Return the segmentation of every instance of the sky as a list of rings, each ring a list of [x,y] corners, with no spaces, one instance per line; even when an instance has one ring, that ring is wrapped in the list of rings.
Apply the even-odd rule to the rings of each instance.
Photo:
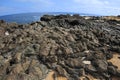
[[[38,12],[67,12],[84,13],[92,14],[107,15],[120,15],[120,0],[1,0],[0,3],[0,17],[1,15],[14,14],[21,13]]]

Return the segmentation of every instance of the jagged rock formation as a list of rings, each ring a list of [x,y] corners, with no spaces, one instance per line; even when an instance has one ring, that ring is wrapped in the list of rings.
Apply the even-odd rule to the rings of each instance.
[[[120,67],[120,66],[115,66],[112,62],[108,61],[113,58],[113,54],[116,53],[120,53],[120,30],[119,21],[114,22],[114,24],[109,22],[111,21],[109,20],[103,19],[99,17],[89,17],[91,18],[83,17],[76,15],[71,16],[69,15],[60,15],[56,16],[48,15],[44,15],[41,19],[41,21],[40,21],[25,25],[19,25],[15,23],[7,23],[1,20],[0,23],[0,80],[44,80],[49,72],[50,70],[54,70],[57,75],[66,77],[69,80],[79,80],[81,76],[83,76],[88,80],[88,79],[87,75],[91,75],[97,79],[103,80],[107,80],[112,79],[113,76],[120,77],[120,70],[117,68]]]

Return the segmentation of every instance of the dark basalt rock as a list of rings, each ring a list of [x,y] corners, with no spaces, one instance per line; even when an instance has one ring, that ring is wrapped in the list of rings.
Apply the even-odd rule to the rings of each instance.
[[[98,70],[101,72],[103,72],[107,71],[107,67],[108,65],[106,61],[104,60],[95,60],[93,63],[93,64],[97,69]]]
[[[55,17],[52,15],[44,15],[43,18],[42,16],[40,20],[43,21],[49,21]]]
[[[15,23],[9,23],[9,24],[3,21],[0,21],[0,79],[7,80],[11,79],[18,80],[22,80],[26,79],[33,80],[44,80],[47,75],[49,71],[49,70],[53,70],[59,75],[64,76],[70,80],[77,80],[80,76],[84,76],[88,74],[89,74],[101,80],[110,80],[112,75],[116,76],[120,76],[120,72],[118,69],[117,71],[117,66],[115,66],[111,63],[107,61],[113,58],[113,52],[120,53],[120,26],[116,26],[116,22],[115,24],[111,24],[107,21],[105,20],[101,21],[102,18],[98,17],[91,17],[91,19],[84,19],[86,18],[78,15],[69,16],[71,15],[59,15],[55,16],[51,15],[43,15],[45,16],[41,17],[41,21],[31,23],[31,24],[24,25],[20,25]]]
[[[118,70],[116,74],[116,76],[120,77],[120,70]]]
[[[80,59],[67,59],[69,60],[65,61],[66,65],[70,66],[69,67],[77,69],[77,68],[81,69],[79,68],[84,68],[85,64],[83,63],[82,62]]]
[[[108,66],[108,72],[113,75],[114,75],[118,72],[115,71],[117,71],[115,67],[113,66]]]
[[[5,22],[4,20],[0,20],[0,24],[2,23],[6,23]]]

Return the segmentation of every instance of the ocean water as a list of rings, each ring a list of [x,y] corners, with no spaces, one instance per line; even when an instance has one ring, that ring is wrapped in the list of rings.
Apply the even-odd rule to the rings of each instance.
[[[53,15],[66,14],[71,14],[69,15],[78,14],[80,13],[76,13],[62,12],[50,12],[48,13],[28,13],[14,14],[10,15],[0,16],[0,20],[3,20],[9,23],[10,22],[15,22],[21,24],[32,23],[30,22],[40,21],[40,17],[46,14]],[[80,15],[85,15],[92,16],[90,15],[94,16],[91,14],[85,14],[81,13]]]

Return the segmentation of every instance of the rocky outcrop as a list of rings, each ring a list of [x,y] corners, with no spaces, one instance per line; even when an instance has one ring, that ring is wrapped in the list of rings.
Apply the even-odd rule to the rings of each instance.
[[[15,23],[7,23],[3,21],[0,21],[0,79],[7,80],[41,80],[45,79],[50,70],[54,70],[57,75],[66,77],[67,79],[72,80],[79,80],[81,76],[83,76],[87,79],[89,77],[85,76],[89,74],[91,75],[97,79],[103,80],[107,80],[112,79],[112,75],[113,76],[119,77],[119,71],[117,67],[110,62],[108,60],[112,59],[114,53],[120,53],[120,26],[116,24],[110,24],[109,22],[98,17],[96,18],[91,17],[90,19],[86,19],[86,17],[82,17],[78,15],[72,15],[74,16],[66,15],[60,15],[56,16],[46,15],[41,18],[41,21],[40,21],[25,25],[19,25]]]

